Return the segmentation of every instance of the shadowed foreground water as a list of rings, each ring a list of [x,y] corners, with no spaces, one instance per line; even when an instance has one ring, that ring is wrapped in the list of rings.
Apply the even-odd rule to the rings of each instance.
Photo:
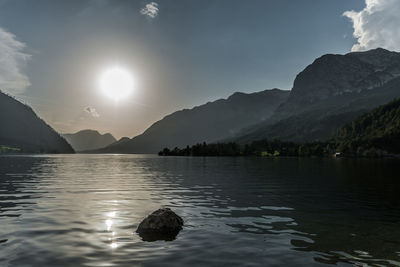
[[[400,162],[387,160],[286,159],[250,158],[183,158],[132,155],[51,155],[47,156],[0,156],[0,266],[132,266],[140,264],[144,266],[176,265],[187,266],[243,266],[266,265],[307,266],[328,264],[377,266],[388,265],[400,266]],[[174,241],[144,242],[134,231],[145,216],[161,206],[173,208],[185,221],[185,226]]]

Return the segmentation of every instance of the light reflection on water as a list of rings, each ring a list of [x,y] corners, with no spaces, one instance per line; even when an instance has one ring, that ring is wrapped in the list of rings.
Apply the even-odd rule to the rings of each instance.
[[[333,264],[400,265],[400,202],[398,195],[400,184],[398,177],[400,166],[396,161],[373,161],[301,159],[223,158],[180,158],[137,155],[57,155],[53,156],[28,156],[0,157],[0,266],[130,266],[141,263],[146,266],[174,265],[191,266],[251,265],[303,266]],[[146,215],[160,207],[169,207],[183,217],[186,225],[174,241],[143,242],[134,230]]]

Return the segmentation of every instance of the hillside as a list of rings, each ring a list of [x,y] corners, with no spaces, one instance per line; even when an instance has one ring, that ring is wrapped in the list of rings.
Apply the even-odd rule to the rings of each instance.
[[[277,107],[287,99],[290,92],[276,89],[249,94],[241,93],[235,93],[226,99],[222,99],[199,106],[192,109],[186,109],[168,115],[148,128],[144,133],[129,140],[125,140],[111,145],[103,149],[97,150],[94,152],[103,153],[157,153],[161,147],[169,146],[171,147],[180,146],[184,146],[198,142],[210,142],[218,140],[222,138],[234,136],[242,128],[265,120],[269,118]]]
[[[384,104],[400,96],[400,53],[389,51],[380,48],[364,52],[355,52],[342,55],[324,55],[317,59],[296,76],[291,93],[275,89],[252,94],[237,93],[225,100],[221,99],[195,108],[176,112],[155,123],[142,134],[130,140],[125,140],[109,146],[96,152],[115,153],[154,153],[164,147],[184,147],[191,144],[206,142],[237,142],[243,144],[262,139],[279,139],[285,141],[305,142],[324,141],[329,139],[338,128],[377,106]]]
[[[80,151],[97,149],[105,147],[117,141],[110,133],[101,134],[97,131],[93,130],[83,130],[73,134],[61,134],[73,148],[76,151]]]
[[[344,55],[325,55],[316,60],[296,76],[293,88],[287,101],[277,108],[270,120],[261,123],[244,129],[235,138],[229,139],[242,143],[246,143],[256,140],[267,138],[271,139],[276,138],[298,142],[324,140],[330,138],[340,126],[356,118],[363,113],[388,102],[400,96],[400,53],[392,52],[382,49],[375,49],[364,52],[351,53]]]
[[[390,51],[380,48],[375,49],[363,52],[353,52],[343,55],[326,54],[318,58],[297,75],[294,81],[292,89],[288,100],[277,109],[274,115],[277,118],[283,118],[308,111],[324,108],[333,108],[338,105],[349,104],[345,99],[349,97],[352,102],[354,98],[376,88],[380,88],[400,76],[400,53]]]
[[[183,148],[175,148],[173,149],[165,148],[159,152],[159,155],[166,156],[261,156],[279,157],[282,156],[301,157],[318,156],[316,157],[331,156],[337,153],[341,156],[348,157],[371,157],[400,156],[400,100],[394,100],[362,115],[341,127],[333,137],[325,142],[314,142],[298,143],[273,139],[263,139],[255,141],[245,145],[232,142],[209,144],[197,144]]]
[[[391,154],[400,154],[400,100],[398,99],[379,107],[365,114],[340,128],[334,138],[337,145],[337,150],[347,154],[351,154],[369,156]]]
[[[0,93],[0,146],[2,147],[1,151],[5,152],[5,151],[29,153],[73,153],[74,151],[70,145],[55,131],[41,119],[40,119],[30,107],[21,103],[15,99],[1,92]]]

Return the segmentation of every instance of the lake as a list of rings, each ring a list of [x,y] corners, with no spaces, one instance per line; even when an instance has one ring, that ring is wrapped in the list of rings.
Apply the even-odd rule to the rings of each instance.
[[[215,158],[161,157],[150,155],[76,155],[0,156],[0,266],[204,266],[321,266],[329,264],[365,266],[400,265],[400,162],[393,160],[378,160],[267,158]],[[184,219],[185,226],[174,241],[145,242],[134,231],[144,216],[161,207],[169,207]]]

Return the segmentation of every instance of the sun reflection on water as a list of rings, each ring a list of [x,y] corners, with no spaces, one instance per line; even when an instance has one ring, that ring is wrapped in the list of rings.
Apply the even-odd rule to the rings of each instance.
[[[108,219],[105,220],[105,224],[107,228],[108,233],[110,231],[112,226],[114,222],[113,223],[113,219],[116,215],[116,211],[111,211],[113,212],[108,212],[107,215]],[[115,235],[114,231],[113,234],[114,235]]]
[[[113,241],[110,245],[111,248],[114,249],[118,247],[118,243],[114,242]]]
[[[107,231],[110,231],[111,229],[112,224],[113,226],[113,221],[111,219],[107,219],[105,222],[105,223],[107,227]]]
[[[108,215],[107,213],[108,217],[115,217],[116,213],[116,211],[111,211],[113,212],[109,212]]]
[[[112,242],[109,245],[111,249],[115,249],[118,247],[118,243],[113,240],[114,236],[115,238],[116,233],[115,231],[111,231],[111,229],[114,224],[114,220],[116,215],[116,211],[113,211],[106,213],[107,219],[106,218],[105,223],[107,231],[107,232],[111,232],[111,238],[108,240]]]

